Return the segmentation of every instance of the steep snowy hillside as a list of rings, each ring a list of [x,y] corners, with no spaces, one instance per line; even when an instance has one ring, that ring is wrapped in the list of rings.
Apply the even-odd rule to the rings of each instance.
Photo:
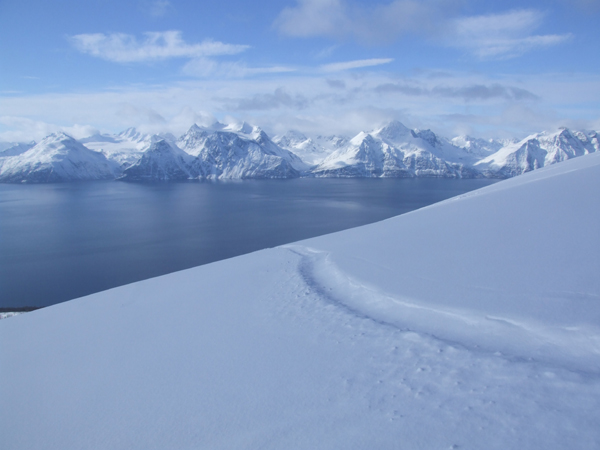
[[[422,176],[445,177],[475,177],[477,173],[468,167],[478,159],[464,149],[453,146],[447,141],[440,138],[429,130],[410,130],[399,122],[393,122],[385,127],[370,133],[360,133],[345,146],[328,157],[312,171],[316,176],[337,177],[405,177]]]
[[[600,152],[550,166],[383,222],[259,252],[125,286],[0,321],[0,432],[4,448],[62,450],[88,448],[300,449],[530,449],[585,450],[597,448],[600,441],[600,245]]]
[[[147,150],[143,152],[138,161],[126,168],[118,179],[124,181],[174,181],[192,179],[201,176],[205,176],[205,173],[198,173],[192,166],[194,158],[166,140],[156,138]]]
[[[235,126],[225,127],[220,130],[199,127],[195,125],[176,142],[187,154],[197,157],[192,165],[193,169],[204,177],[224,179],[267,178],[291,178],[298,177],[302,171],[308,168],[296,155],[279,147],[258,127],[251,127],[245,123]]]
[[[58,182],[84,180],[93,180],[114,178],[117,168],[115,164],[107,160],[105,156],[89,149],[71,137],[63,133],[56,133],[47,137],[27,151],[18,155],[4,158],[0,158],[0,182]]]
[[[511,177],[552,164],[583,155],[600,151],[600,145],[598,136],[596,132],[584,133],[563,128],[555,133],[544,132],[530,136],[519,142],[507,145],[496,152],[476,163],[474,167],[487,176],[498,177]]]

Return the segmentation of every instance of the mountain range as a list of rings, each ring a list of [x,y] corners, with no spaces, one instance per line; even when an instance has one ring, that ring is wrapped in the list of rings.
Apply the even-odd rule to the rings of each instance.
[[[465,136],[446,139],[429,130],[409,129],[396,120],[381,128],[358,134],[352,138],[337,135],[308,137],[296,130],[271,138],[261,129],[246,123],[225,125],[218,122],[209,127],[194,125],[179,138],[171,134],[148,135],[131,128],[116,135],[97,134],[78,140],[64,133],[51,134],[38,143],[0,143],[0,182],[14,183],[27,182],[33,183],[109,179],[129,181],[178,181],[198,179],[225,179],[323,177],[394,177],[507,178],[582,155],[600,151],[600,139],[596,131],[585,132],[563,128],[553,132],[536,133],[521,140],[486,140]]]

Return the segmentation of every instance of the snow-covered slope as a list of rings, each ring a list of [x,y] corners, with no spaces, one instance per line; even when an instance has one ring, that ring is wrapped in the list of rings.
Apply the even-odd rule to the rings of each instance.
[[[63,133],[55,133],[45,138],[38,144],[21,154],[0,159],[0,182],[58,182],[84,180],[113,179],[117,170],[116,165],[107,160],[105,156],[89,149],[71,137]]]
[[[545,132],[536,134],[528,137],[519,142],[510,144],[502,148],[495,153],[477,162],[474,167],[488,176],[511,177],[552,164],[590,153],[600,151],[600,145],[598,136],[596,132],[585,133],[578,131],[572,131],[566,128],[553,133]]]
[[[454,146],[462,148],[478,157],[483,158],[492,154],[501,149],[501,148],[515,142],[509,141],[504,141],[491,139],[487,140],[476,138],[466,135],[462,135],[451,139],[450,141]]]
[[[388,449],[593,449],[600,443],[600,242],[600,152],[544,168],[387,221],[255,253],[137,283],[0,321],[0,432],[4,448],[62,450],[86,448],[305,449],[325,448]]]
[[[125,181],[177,181],[198,178],[199,174],[192,168],[194,158],[166,140],[156,137],[148,149],[142,153],[138,161],[126,168],[118,179]]]
[[[348,143],[348,139],[338,136],[318,136],[314,139],[308,137],[298,131],[292,130],[283,135],[274,137],[273,141],[279,146],[294,153],[306,163],[310,165],[316,165],[322,162],[328,156],[336,150],[340,149]]]
[[[33,147],[37,142],[33,141],[29,143],[2,143],[8,145],[4,146],[1,146],[2,150],[0,150],[0,158],[11,156],[15,156],[24,153]]]
[[[259,128],[244,123],[236,126],[224,127],[220,129],[201,128],[196,125],[192,126],[189,131],[178,140],[177,144],[187,153],[197,158],[192,165],[198,173],[211,178],[227,179],[264,178],[291,178],[298,177],[302,171],[308,168],[296,155],[278,146]]]
[[[133,164],[139,160],[143,152],[149,148],[152,143],[152,136],[138,132],[135,128],[130,128],[116,135],[94,135],[80,140],[85,146],[93,150],[103,153],[109,160],[114,161],[123,169]]]
[[[369,133],[360,132],[346,146],[330,155],[312,171],[316,176],[339,177],[406,177],[421,176],[444,177],[464,177],[477,176],[469,167],[478,159],[463,148],[456,147],[446,140],[440,138],[429,130],[410,130],[396,120],[382,128]]]

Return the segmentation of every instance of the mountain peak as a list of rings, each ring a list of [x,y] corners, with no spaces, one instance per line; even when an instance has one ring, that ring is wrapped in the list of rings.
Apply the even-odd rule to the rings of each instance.
[[[202,132],[203,130],[203,128],[202,128],[195,123],[189,128],[189,129],[187,133],[189,134],[194,133]]]
[[[384,139],[392,140],[392,141],[405,136],[410,135],[411,130],[405,126],[400,121],[394,120],[387,125],[381,128],[374,133],[375,134]]]
[[[223,130],[230,131],[245,134],[249,134],[253,132],[254,127],[248,124],[248,123],[244,121],[240,123],[232,123],[228,125]]]
[[[136,137],[139,134],[135,127],[130,127],[118,134],[118,136],[125,138],[132,138]]]
[[[62,131],[58,131],[47,136],[39,143],[42,144],[48,144],[61,142],[71,142],[71,141],[75,142],[79,144],[74,138],[67,134]]]

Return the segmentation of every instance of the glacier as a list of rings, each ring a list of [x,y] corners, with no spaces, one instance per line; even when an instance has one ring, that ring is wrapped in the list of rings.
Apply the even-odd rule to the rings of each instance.
[[[541,168],[394,218],[357,228],[273,248],[112,289],[0,321],[0,433],[5,448],[38,449],[122,448],[151,450],[169,448],[223,449],[414,448],[517,450],[531,448],[584,450],[598,447],[600,437],[600,237],[597,231],[600,218],[600,153],[596,152]]]

